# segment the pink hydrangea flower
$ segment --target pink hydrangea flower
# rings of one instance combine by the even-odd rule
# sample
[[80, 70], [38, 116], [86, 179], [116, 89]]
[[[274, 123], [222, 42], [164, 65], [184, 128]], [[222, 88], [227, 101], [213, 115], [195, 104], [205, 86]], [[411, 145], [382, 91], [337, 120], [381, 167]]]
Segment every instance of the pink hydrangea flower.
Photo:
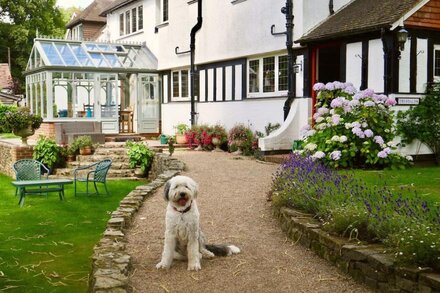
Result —
[[336, 98], [332, 100], [330, 105], [332, 108], [336, 108], [341, 107], [343, 106], [343, 102], [341, 98], [339, 97], [337, 98]]
[[313, 90], [316, 91], [321, 91], [326, 89], [325, 85], [322, 83], [317, 83], [313, 86]]
[[317, 109], [317, 113], [321, 114], [321, 115], [329, 113], [329, 109], [325, 107], [322, 107]]
[[397, 102], [396, 101], [394, 98], [388, 98], [385, 103], [385, 104], [389, 106], [393, 106], [396, 105]]
[[374, 137], [373, 136], [374, 134], [372, 130], [370, 129], [368, 129], [364, 131], [365, 136], [368, 138]]
[[375, 142], [381, 146], [384, 145], [384, 141], [382, 137], [380, 136], [375, 136], [373, 139]]
[[330, 158], [333, 160], [338, 161], [336, 160], [340, 160], [341, 156], [341, 151], [336, 150], [334, 151], [330, 154]]
[[367, 107], [371, 107], [375, 106], [375, 103], [372, 101], [366, 101], [365, 103], [364, 101], [364, 106]]
[[325, 89], [331, 91], [335, 90], [335, 87], [333, 83], [330, 82], [325, 85]]
[[332, 121], [334, 125], [338, 125], [340, 122], [340, 115], [335, 114], [335, 115], [332, 116]]

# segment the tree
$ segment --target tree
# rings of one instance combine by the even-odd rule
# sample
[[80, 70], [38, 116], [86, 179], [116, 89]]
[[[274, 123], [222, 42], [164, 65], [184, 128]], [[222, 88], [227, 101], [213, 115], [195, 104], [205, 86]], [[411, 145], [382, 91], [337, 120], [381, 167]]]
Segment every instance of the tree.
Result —
[[[0, 0], [0, 40], [2, 40], [0, 47], [0, 62], [7, 62], [7, 51], [10, 47], [11, 57], [11, 72], [14, 79], [22, 85], [24, 84], [23, 73], [25, 71], [28, 59], [33, 45], [33, 41], [36, 36], [37, 32], [42, 35], [63, 36], [65, 29], [65, 22], [59, 9], [55, 5], [57, 0]], [[22, 91], [23, 86], [19, 87]]]

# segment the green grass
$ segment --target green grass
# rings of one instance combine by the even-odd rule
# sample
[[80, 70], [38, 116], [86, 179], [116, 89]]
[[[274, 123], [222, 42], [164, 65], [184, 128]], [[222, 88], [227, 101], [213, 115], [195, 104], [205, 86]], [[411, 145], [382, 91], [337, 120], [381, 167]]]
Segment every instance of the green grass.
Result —
[[0, 138], [5, 139], [19, 138], [19, 136], [17, 136], [12, 133], [0, 133]]
[[145, 181], [109, 181], [108, 185], [111, 196], [98, 195], [90, 196], [83, 195], [74, 197], [72, 185], [66, 185], [66, 201], [60, 201], [57, 193], [50, 193], [48, 197], [37, 195], [26, 196], [24, 208], [19, 208], [18, 199], [15, 195], [15, 189], [11, 184], [11, 178], [0, 174], [0, 292], [86, 292], [87, 288], [88, 275], [90, 271], [93, 248], [100, 238], [112, 211], [116, 209], [121, 199], [137, 186], [145, 183]]
[[[363, 180], [370, 185], [375, 185], [382, 186], [385, 184], [393, 190], [399, 190], [403, 187], [410, 190], [407, 194], [413, 193], [414, 191], [425, 200], [438, 204], [440, 204], [440, 167], [415, 167], [402, 170], [383, 170], [379, 171], [363, 170], [355, 170], [354, 172], [355, 176]], [[353, 172], [351, 171], [342, 171], [345, 172]]]

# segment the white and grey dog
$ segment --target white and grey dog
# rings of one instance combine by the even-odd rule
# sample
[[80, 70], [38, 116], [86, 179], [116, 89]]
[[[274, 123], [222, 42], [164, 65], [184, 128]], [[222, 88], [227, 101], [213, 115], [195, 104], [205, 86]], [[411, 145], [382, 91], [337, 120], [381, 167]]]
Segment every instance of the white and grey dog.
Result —
[[165, 241], [161, 260], [156, 266], [157, 269], [169, 269], [174, 259], [181, 260], [188, 259], [188, 270], [201, 270], [201, 257], [210, 258], [217, 256], [227, 256], [241, 252], [239, 248], [233, 245], [209, 245], [205, 243], [205, 238], [200, 228], [199, 221], [199, 213], [196, 201], [198, 190], [198, 184], [192, 179], [185, 176], [176, 176], [168, 181], [165, 186], [164, 195], [165, 199], [168, 203], [166, 214], [166, 222]]

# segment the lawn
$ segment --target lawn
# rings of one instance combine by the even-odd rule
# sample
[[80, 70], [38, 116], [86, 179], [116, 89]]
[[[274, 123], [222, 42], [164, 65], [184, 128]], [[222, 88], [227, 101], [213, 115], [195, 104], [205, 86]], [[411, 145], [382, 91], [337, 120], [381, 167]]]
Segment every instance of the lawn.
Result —
[[112, 211], [116, 209], [121, 199], [137, 186], [146, 183], [145, 181], [109, 181], [108, 185], [111, 196], [98, 195], [90, 196], [83, 195], [74, 197], [72, 185], [66, 185], [66, 201], [60, 201], [57, 193], [50, 193], [48, 197], [35, 195], [27, 196], [23, 209], [18, 207], [18, 197], [14, 197], [15, 189], [10, 183], [12, 178], [0, 174], [0, 240], [0, 292], [86, 292], [89, 272], [91, 267], [91, 257], [94, 245], [98, 242]]
[[19, 138], [19, 136], [17, 136], [12, 133], [0, 133], [0, 138], [5, 139]]
[[402, 186], [406, 190], [410, 190], [404, 193], [410, 194], [416, 191], [419, 196], [428, 201], [430, 201], [440, 205], [440, 167], [416, 167], [403, 170], [382, 170], [378, 171], [364, 170], [358, 170], [354, 171], [355, 176], [363, 180], [371, 185], [383, 186], [385, 184], [393, 190], [401, 190]]

